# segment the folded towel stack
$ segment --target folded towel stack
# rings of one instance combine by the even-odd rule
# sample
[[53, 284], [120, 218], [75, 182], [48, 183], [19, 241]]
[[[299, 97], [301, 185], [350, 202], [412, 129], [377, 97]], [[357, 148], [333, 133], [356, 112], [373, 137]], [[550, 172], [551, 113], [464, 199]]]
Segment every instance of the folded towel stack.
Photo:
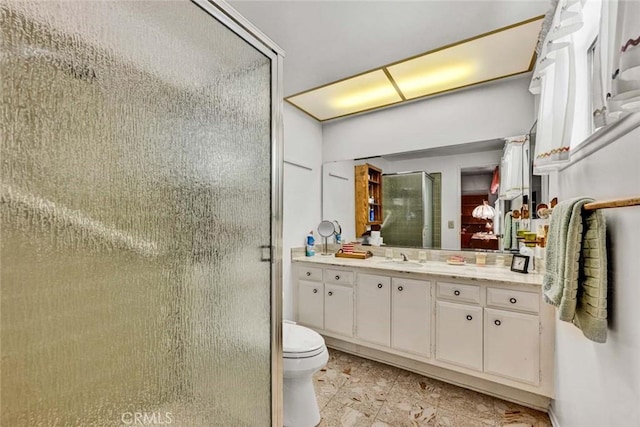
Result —
[[605, 218], [600, 210], [584, 211], [582, 206], [594, 200], [587, 198], [574, 198], [560, 203], [554, 208], [550, 225], [546, 250], [546, 270], [543, 282], [544, 300], [558, 307], [560, 320], [571, 322], [582, 330], [583, 334], [592, 341], [602, 343], [606, 342], [607, 332], [607, 266]]

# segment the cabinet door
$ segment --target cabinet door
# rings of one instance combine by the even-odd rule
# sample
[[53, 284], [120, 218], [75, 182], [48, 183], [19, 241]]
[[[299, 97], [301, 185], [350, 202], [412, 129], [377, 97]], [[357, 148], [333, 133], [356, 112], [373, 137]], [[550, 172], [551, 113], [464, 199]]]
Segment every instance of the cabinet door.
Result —
[[365, 341], [389, 347], [390, 343], [390, 295], [391, 281], [389, 277], [363, 274], [359, 274], [356, 291], [356, 329], [358, 338]]
[[427, 357], [430, 357], [430, 282], [392, 278], [392, 306], [391, 329], [391, 346], [396, 349]]
[[324, 284], [304, 281], [298, 281], [298, 296], [297, 300], [298, 308], [298, 316], [297, 320], [300, 324], [317, 329], [323, 329], [324, 298], [323, 297], [323, 285]]
[[331, 332], [350, 337], [353, 337], [353, 288], [344, 286], [337, 285], [325, 284], [324, 309], [324, 324], [325, 330]]
[[480, 371], [482, 370], [483, 326], [482, 318], [483, 312], [481, 307], [438, 301], [436, 317], [436, 359], [468, 368]]
[[538, 385], [540, 378], [539, 371], [540, 349], [539, 326], [539, 317], [535, 315], [524, 314], [486, 308], [485, 315], [484, 371], [512, 379]]

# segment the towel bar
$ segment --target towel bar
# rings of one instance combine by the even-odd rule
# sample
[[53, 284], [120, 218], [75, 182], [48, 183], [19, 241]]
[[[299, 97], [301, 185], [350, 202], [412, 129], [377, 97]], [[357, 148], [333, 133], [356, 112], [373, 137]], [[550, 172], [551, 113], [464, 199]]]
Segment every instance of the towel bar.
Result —
[[618, 199], [607, 201], [595, 202], [589, 203], [584, 205], [583, 210], [592, 210], [610, 208], [624, 207], [640, 205], [640, 198], [636, 197], [637, 198]]

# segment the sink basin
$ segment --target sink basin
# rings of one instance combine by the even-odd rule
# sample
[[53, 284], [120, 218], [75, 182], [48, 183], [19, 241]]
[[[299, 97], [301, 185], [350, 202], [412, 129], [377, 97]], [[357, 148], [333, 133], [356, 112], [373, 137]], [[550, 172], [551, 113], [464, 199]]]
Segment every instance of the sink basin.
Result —
[[413, 261], [391, 260], [387, 260], [385, 261], [381, 261], [380, 264], [387, 265], [389, 265], [401, 267], [421, 267], [424, 265], [423, 264]]

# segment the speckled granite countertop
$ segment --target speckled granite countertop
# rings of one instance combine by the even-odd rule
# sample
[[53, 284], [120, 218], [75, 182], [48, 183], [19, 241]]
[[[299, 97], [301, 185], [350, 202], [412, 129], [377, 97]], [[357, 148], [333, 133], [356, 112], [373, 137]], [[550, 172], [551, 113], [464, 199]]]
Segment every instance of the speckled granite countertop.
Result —
[[405, 272], [415, 274], [421, 274], [445, 278], [454, 278], [482, 280], [501, 283], [535, 285], [542, 286], [543, 275], [538, 273], [523, 274], [510, 271], [509, 267], [499, 267], [494, 265], [478, 266], [474, 264], [458, 265], [450, 265], [445, 262], [437, 261], [428, 261], [423, 264], [412, 261], [405, 263], [397, 259], [390, 261], [384, 257], [374, 256], [365, 260], [360, 259], [338, 258], [332, 255], [328, 256], [318, 254], [312, 257], [300, 256], [292, 256], [292, 261], [316, 264], [320, 266], [332, 266], [352, 268], [362, 268], [379, 270], [386, 273], [395, 272]]

